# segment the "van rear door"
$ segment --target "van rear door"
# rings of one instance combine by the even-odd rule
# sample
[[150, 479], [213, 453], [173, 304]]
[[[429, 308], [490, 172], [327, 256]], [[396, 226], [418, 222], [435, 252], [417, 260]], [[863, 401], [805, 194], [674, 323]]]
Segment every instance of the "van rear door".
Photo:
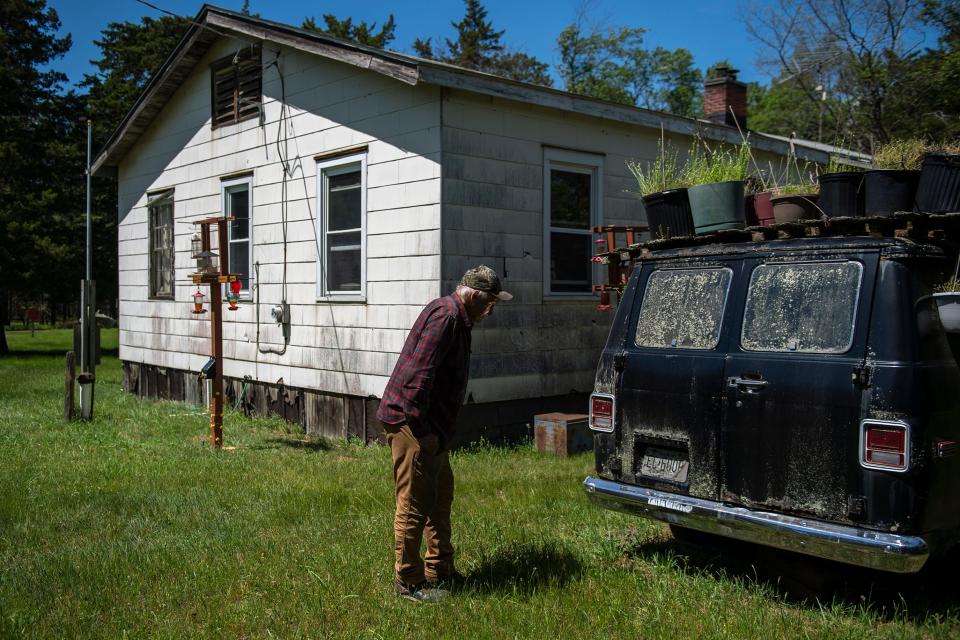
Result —
[[621, 435], [623, 479], [645, 486], [710, 499], [717, 499], [719, 462], [718, 443], [727, 337], [725, 314], [741, 262], [737, 259], [706, 261], [649, 262], [643, 264], [636, 287], [636, 300], [624, 345], [624, 367], [618, 386], [617, 427]]
[[726, 363], [721, 442], [721, 499], [757, 508], [767, 508], [837, 521], [848, 520], [848, 497], [854, 492], [859, 474], [857, 454], [866, 344], [879, 253], [875, 252], [840, 252], [831, 256], [775, 256], [745, 260], [743, 276], [748, 285], [735, 307], [742, 312], [737, 332], [731, 337]]

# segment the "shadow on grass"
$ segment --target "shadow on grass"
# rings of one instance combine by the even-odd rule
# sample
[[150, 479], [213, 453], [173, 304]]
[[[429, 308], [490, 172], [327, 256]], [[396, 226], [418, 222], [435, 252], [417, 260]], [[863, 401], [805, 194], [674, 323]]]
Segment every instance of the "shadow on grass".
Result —
[[285, 435], [266, 438], [263, 444], [251, 445], [248, 449], [274, 449], [285, 447], [312, 452], [329, 451], [335, 447], [329, 440], [323, 439], [306, 438], [296, 435]]
[[537, 545], [520, 544], [500, 550], [490, 557], [483, 558], [467, 575], [467, 586], [470, 591], [492, 594], [502, 593], [530, 595], [542, 586], [562, 586], [582, 573], [582, 567], [574, 555], [567, 550], [553, 543]]
[[921, 572], [914, 574], [895, 574], [861, 568], [794, 553], [695, 532], [681, 532], [681, 539], [671, 538], [638, 544], [624, 549], [627, 556], [655, 561], [665, 558], [673, 558], [676, 568], [687, 573], [712, 576], [718, 579], [739, 579], [745, 584], [767, 587], [790, 603], [813, 607], [832, 604], [862, 606], [884, 621], [896, 618], [920, 622], [931, 616], [960, 616], [960, 583], [955, 579], [960, 566], [960, 551], [932, 561]]

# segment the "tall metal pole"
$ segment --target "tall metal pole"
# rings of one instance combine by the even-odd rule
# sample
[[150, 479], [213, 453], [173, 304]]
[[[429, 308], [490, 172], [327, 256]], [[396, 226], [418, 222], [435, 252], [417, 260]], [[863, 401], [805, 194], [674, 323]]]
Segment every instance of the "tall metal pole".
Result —
[[92, 119], [87, 119], [87, 156], [86, 179], [86, 280], [92, 280], [92, 236], [91, 213], [91, 173], [92, 139]]

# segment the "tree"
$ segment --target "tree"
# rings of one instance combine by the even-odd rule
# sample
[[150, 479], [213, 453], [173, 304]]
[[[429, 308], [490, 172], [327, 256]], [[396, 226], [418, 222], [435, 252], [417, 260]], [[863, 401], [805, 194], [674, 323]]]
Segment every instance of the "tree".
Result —
[[642, 46], [645, 29], [634, 27], [615, 27], [587, 24], [588, 5], [581, 5], [576, 20], [561, 32], [557, 42], [561, 60], [558, 70], [567, 91], [621, 103], [659, 110], [690, 117], [698, 115], [702, 104], [702, 74], [694, 67], [692, 54], [684, 48], [670, 50], [660, 47], [651, 51]]
[[324, 14], [323, 18], [326, 28], [318, 27], [313, 17], [306, 18], [302, 24], [302, 28], [309, 30], [327, 34], [334, 37], [364, 45], [383, 49], [396, 38], [394, 34], [396, 26], [394, 17], [391, 13], [378, 32], [376, 23], [369, 24], [364, 21], [354, 24], [352, 18], [340, 19], [331, 14]]
[[[114, 22], [109, 24], [94, 43], [100, 48], [100, 57], [92, 62], [98, 71], [84, 76], [80, 86], [86, 90], [87, 114], [93, 122], [94, 153], [101, 149], [132, 107], [150, 80], [168, 58], [191, 24], [191, 19], [169, 16], [158, 18], [143, 17], [140, 22]], [[94, 236], [94, 276], [97, 281], [97, 296], [100, 301], [114, 299], [117, 294], [117, 182], [113, 177], [94, 178], [92, 213]]]
[[52, 273], [71, 259], [70, 221], [57, 218], [64, 215], [65, 194], [54, 188], [50, 178], [63, 168], [58, 153], [72, 136], [76, 123], [63, 115], [69, 112], [67, 101], [60, 97], [61, 83], [67, 79], [62, 73], [45, 67], [68, 51], [71, 44], [70, 37], [56, 37], [60, 22], [55, 9], [46, 7], [46, 0], [8, 0], [0, 4], [0, 37], [4, 41], [0, 51], [0, 125], [3, 135], [0, 145], [0, 356], [9, 353], [3, 326], [8, 322], [8, 301], [11, 295], [30, 296], [39, 292]]
[[852, 142], [864, 149], [889, 140], [898, 120], [910, 114], [900, 110], [916, 100], [917, 96], [905, 91], [910, 69], [919, 51], [923, 0], [861, 0], [855, 3], [844, 0], [778, 0], [771, 4], [749, 6], [743, 14], [748, 32], [764, 49], [762, 61], [783, 84], [790, 81], [802, 97], [806, 108], [818, 113], [823, 108], [825, 118], [839, 129], [850, 131]]
[[463, 67], [520, 81], [547, 86], [552, 86], [548, 65], [523, 52], [509, 50], [501, 41], [504, 31], [497, 31], [487, 17], [487, 11], [478, 0], [465, 0], [465, 14], [459, 22], [450, 22], [458, 34], [455, 39], [445, 39], [444, 45], [438, 49], [433, 48], [432, 38], [416, 39], [412, 47], [422, 58], [433, 59]]

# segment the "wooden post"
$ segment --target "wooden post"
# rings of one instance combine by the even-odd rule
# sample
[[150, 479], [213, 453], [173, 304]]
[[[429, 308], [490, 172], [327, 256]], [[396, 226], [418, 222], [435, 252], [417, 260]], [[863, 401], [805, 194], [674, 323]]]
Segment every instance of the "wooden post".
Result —
[[75, 366], [75, 355], [73, 351], [67, 351], [66, 356], [65, 381], [64, 416], [64, 421], [73, 421], [75, 408], [75, 403], [74, 399], [76, 371]]
[[216, 362], [214, 378], [212, 382], [210, 409], [210, 423], [211, 427], [210, 440], [211, 446], [218, 449], [222, 447], [223, 401], [223, 375], [222, 330], [222, 314], [221, 285], [215, 282], [210, 284], [210, 298], [212, 355]]

